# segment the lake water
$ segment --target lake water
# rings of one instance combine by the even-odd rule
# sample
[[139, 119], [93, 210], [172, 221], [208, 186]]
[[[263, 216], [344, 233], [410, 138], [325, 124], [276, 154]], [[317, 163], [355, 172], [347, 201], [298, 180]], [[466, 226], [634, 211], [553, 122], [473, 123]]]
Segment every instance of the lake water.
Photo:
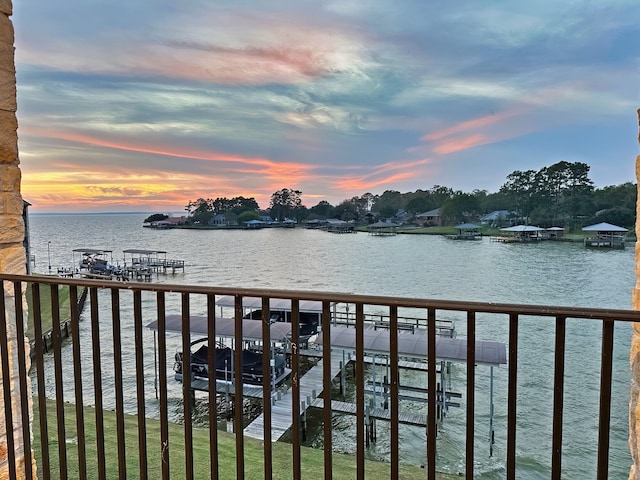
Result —
[[[458, 243], [439, 236], [417, 235], [378, 237], [363, 233], [340, 235], [305, 229], [222, 230], [155, 230], [141, 227], [146, 215], [132, 214], [94, 215], [31, 215], [30, 232], [36, 273], [73, 265], [73, 248], [92, 248], [113, 250], [115, 262], [122, 262], [123, 249], [155, 249], [167, 251], [167, 258], [185, 260], [185, 271], [152, 279], [156, 282], [202, 285], [324, 291], [470, 301], [629, 309], [634, 282], [634, 245], [622, 250], [587, 250], [580, 243], [548, 242], [524, 245], [495, 243], [488, 240]], [[546, 414], [552, 409], [554, 324], [547, 319], [524, 318], [520, 328], [518, 384], [519, 403], [517, 448], [518, 479], [549, 478], [552, 419]], [[598, 400], [600, 347], [600, 323], [568, 321], [563, 462], [567, 478], [595, 478]], [[496, 444], [493, 457], [489, 456], [488, 436], [490, 368], [480, 366], [477, 370], [477, 479], [504, 478], [504, 456], [506, 447], [507, 367], [494, 368], [494, 392]], [[631, 328], [627, 325], [616, 325], [610, 465], [610, 478], [626, 479], [631, 461], [627, 444], [628, 431], [629, 351]], [[450, 410], [438, 440], [438, 469], [457, 473], [464, 465], [464, 397], [463, 408]], [[404, 462], [424, 464], [424, 432], [419, 428], [401, 426], [401, 455]], [[479, 315], [477, 333], [479, 340], [508, 341], [507, 321]], [[336, 448], [349, 452], [353, 447], [351, 418], [336, 421]], [[378, 441], [368, 454], [375, 458], [384, 458], [389, 449], [384, 422], [378, 422]], [[123, 361], [131, 361], [132, 326], [124, 318]], [[464, 393], [464, 366], [454, 367], [451, 389]], [[153, 354], [145, 367], [151, 379], [145, 390], [153, 398]], [[101, 292], [101, 318], [109, 318], [108, 292]], [[170, 382], [170, 395], [177, 401], [181, 396], [178, 382]], [[90, 345], [92, 335], [87, 321], [82, 346]], [[106, 392], [114, 384], [107, 371], [102, 372]], [[150, 398], [147, 415], [155, 415], [158, 402]], [[87, 404], [93, 400], [91, 388], [83, 392]], [[457, 322], [458, 335], [464, 336], [464, 322]], [[106, 321], [100, 337], [111, 335]], [[203, 306], [194, 305], [193, 314], [204, 313]], [[73, 402], [73, 390], [69, 386], [68, 399]], [[483, 430], [487, 432], [487, 441], [481, 439]]]

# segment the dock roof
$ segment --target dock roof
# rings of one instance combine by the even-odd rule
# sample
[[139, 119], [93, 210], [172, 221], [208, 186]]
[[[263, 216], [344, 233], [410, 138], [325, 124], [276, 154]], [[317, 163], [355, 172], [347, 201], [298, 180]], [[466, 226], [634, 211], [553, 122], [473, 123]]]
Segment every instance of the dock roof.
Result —
[[614, 225], [609, 223], [603, 222], [594, 225], [588, 226], [582, 228], [583, 231], [588, 231], [609, 232], [628, 232], [628, 229]]
[[[248, 340], [262, 340], [262, 321], [253, 319], [242, 319], [243, 335], [243, 339]], [[216, 337], [227, 337], [231, 338], [235, 337], [235, 318], [215, 317], [215, 333]], [[272, 341], [278, 341], [287, 337], [291, 331], [291, 324], [283, 322], [275, 322], [270, 325], [270, 336]], [[190, 333], [195, 334], [208, 335], [208, 324], [206, 316], [192, 316], [190, 318]], [[182, 332], [182, 316], [177, 314], [170, 314], [165, 317], [165, 327], [167, 332]], [[146, 326], [153, 330], [158, 330], [158, 320], [154, 320]]]
[[[413, 333], [398, 331], [398, 355], [424, 359], [428, 358], [428, 334], [426, 330], [417, 330]], [[492, 341], [475, 341], [475, 363], [495, 366], [507, 364], [506, 347], [504, 343]], [[463, 339], [438, 336], [436, 340], [436, 357], [442, 360], [459, 361], [466, 361], [467, 347], [467, 340]], [[389, 330], [364, 329], [364, 351], [373, 353], [389, 354]], [[356, 328], [333, 326], [331, 330], [331, 343], [332, 347], [348, 349], [356, 349]], [[317, 338], [316, 343], [322, 344], [322, 331]]]
[[543, 228], [535, 226], [527, 225], [517, 225], [515, 226], [503, 228], [499, 229], [502, 231], [511, 232], [536, 232], [544, 230]]
[[73, 249], [74, 254], [75, 253], [83, 253], [93, 255], [109, 253], [112, 253], [112, 250], [106, 249], [83, 248], [82, 248]]
[[[316, 301], [300, 300], [299, 305], [299, 310], [302, 312], [322, 313], [322, 302]], [[291, 311], [291, 300], [285, 299], [270, 298], [269, 307], [271, 311]], [[243, 297], [243, 308], [249, 308], [258, 309], [262, 308], [262, 299], [258, 297]], [[221, 296], [216, 301], [216, 305], [223, 307], [235, 307], [235, 296]]]
[[166, 251], [158, 250], [135, 249], [134, 249], [126, 249], [128, 250], [123, 250], [123, 253], [128, 254], [136, 254], [149, 255], [160, 254], [164, 254], [168, 253]]

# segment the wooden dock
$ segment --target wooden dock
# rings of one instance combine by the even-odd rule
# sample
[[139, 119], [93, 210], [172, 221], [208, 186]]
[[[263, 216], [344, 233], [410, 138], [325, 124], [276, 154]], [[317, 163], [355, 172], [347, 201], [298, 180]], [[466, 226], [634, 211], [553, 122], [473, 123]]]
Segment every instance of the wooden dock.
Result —
[[[427, 423], [427, 415], [415, 414], [404, 412], [399, 412], [398, 421], [401, 424], [426, 427]], [[357, 405], [354, 403], [343, 402], [332, 400], [331, 403], [331, 408], [333, 412], [355, 415], [357, 414]], [[390, 409], [376, 408], [367, 408], [367, 415], [371, 418], [389, 421], [391, 420], [391, 413]], [[320, 409], [324, 408], [324, 399], [318, 398], [311, 402], [311, 407]]]
[[[293, 407], [292, 398], [292, 391], [290, 388], [281, 398], [277, 399], [272, 406], [271, 415], [271, 429], [270, 427], [272, 441], [277, 441], [291, 428]], [[310, 397], [314, 399], [323, 392], [323, 383], [322, 379], [323, 371], [323, 360], [321, 360], [300, 378], [300, 398], [303, 399]], [[244, 429], [244, 434], [252, 438], [263, 440], [264, 436], [264, 415], [262, 414]], [[342, 350], [331, 352], [331, 374], [333, 378], [339, 374], [341, 363], [343, 359]], [[308, 407], [306, 400], [303, 404], [305, 409]], [[301, 404], [299, 413], [303, 413], [303, 407]]]

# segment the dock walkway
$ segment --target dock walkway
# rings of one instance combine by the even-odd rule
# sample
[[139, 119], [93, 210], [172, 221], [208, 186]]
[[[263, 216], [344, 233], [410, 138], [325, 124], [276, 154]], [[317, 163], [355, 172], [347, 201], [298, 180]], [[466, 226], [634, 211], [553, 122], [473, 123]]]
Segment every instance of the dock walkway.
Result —
[[[271, 415], [271, 437], [273, 442], [277, 441], [291, 428], [292, 422], [292, 413], [293, 408], [292, 399], [292, 389], [290, 389], [272, 406]], [[323, 373], [323, 360], [320, 361], [300, 378], [300, 398], [305, 400], [308, 396], [314, 399], [323, 392], [323, 388], [322, 375]], [[244, 434], [252, 438], [263, 440], [264, 432], [264, 415], [262, 414], [244, 429]], [[332, 379], [340, 373], [340, 365], [343, 359], [342, 350], [331, 351], [331, 371]], [[309, 406], [304, 402], [305, 408]]]
[[[403, 424], [423, 427], [427, 425], [427, 415], [415, 414], [403, 412], [399, 412], [398, 419], [399, 424]], [[357, 413], [357, 405], [354, 403], [343, 402], [332, 400], [331, 407], [334, 412], [356, 415]], [[368, 408], [368, 414], [370, 418], [391, 421], [391, 412], [389, 409], [377, 408]], [[324, 408], [324, 401], [322, 398], [318, 398], [311, 402], [311, 407], [320, 409]]]

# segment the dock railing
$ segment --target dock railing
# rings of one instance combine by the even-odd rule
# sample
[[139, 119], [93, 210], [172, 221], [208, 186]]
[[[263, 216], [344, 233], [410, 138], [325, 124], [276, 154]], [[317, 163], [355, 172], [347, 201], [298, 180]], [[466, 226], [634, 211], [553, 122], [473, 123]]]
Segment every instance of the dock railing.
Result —
[[[565, 397], [574, 322], [579, 322], [600, 350], [580, 359], [586, 386], [596, 382], [593, 406], [589, 409], [590, 394], [581, 396], [580, 407], [597, 414], [584, 420], [578, 435], [583, 450], [595, 453], [590, 459], [596, 478], [609, 478], [612, 451], [610, 441], [613, 384], [620, 368], [614, 368], [614, 344], [618, 343], [615, 329], [640, 320], [640, 312], [631, 311], [437, 300], [313, 292], [138, 283], [38, 276], [0, 275], [3, 286], [0, 331], [6, 331], [8, 318], [27, 316], [19, 299], [28, 286], [35, 336], [32, 368], [27, 373], [28, 357], [19, 341], [16, 354], [5, 335], [0, 335], [3, 369], [9, 356], [19, 361], [20, 402], [5, 402], [6, 429], [13, 432], [13, 419], [25, 420], [23, 451], [35, 453], [39, 478], [271, 478], [283, 476], [274, 460], [276, 442], [271, 441], [272, 415], [278, 405], [269, 376], [264, 374], [260, 407], [264, 429], [258, 466], [244, 460], [256, 446], [242, 431], [245, 424], [242, 382], [235, 382], [230, 393], [233, 434], [218, 433], [218, 404], [225, 399], [211, 387], [203, 400], [208, 406], [204, 417], [193, 403], [190, 377], [186, 374], [176, 396], [172, 368], [172, 343], [184, 352], [189, 351], [191, 314], [206, 314], [208, 321], [207, 337], [211, 346], [216, 342], [216, 296], [235, 296], [235, 345], [244, 345], [242, 300], [245, 296], [262, 298], [262, 345], [270, 345], [269, 298], [290, 299], [292, 319], [299, 318], [299, 303], [304, 300], [322, 301], [321, 338], [322, 383], [318, 386], [321, 408], [321, 471], [314, 474], [332, 480], [337, 462], [350, 462], [355, 478], [363, 479], [375, 471], [383, 473], [382, 478], [404, 478], [400, 439], [401, 393], [400, 372], [406, 332], [399, 328], [400, 318], [408, 312], [425, 320], [417, 328], [426, 332], [426, 379], [423, 385], [427, 392], [438, 392], [442, 361], [436, 318], [456, 317], [464, 360], [458, 364], [464, 430], [458, 473], [471, 480], [479, 455], [477, 445], [485, 441], [487, 430], [478, 428], [477, 414], [488, 393], [477, 379], [485, 377], [479, 344], [504, 341], [509, 360], [503, 369], [506, 410], [501, 427], [492, 426], [491, 437], [504, 436], [504, 478], [517, 480], [521, 456], [527, 458], [531, 444], [518, 417], [530, 409], [522, 397], [523, 381], [519, 374], [542, 366], [543, 358], [551, 358], [551, 385], [540, 404], [549, 420], [548, 476], [555, 479], [576, 478], [562, 455], [575, 433], [568, 432], [570, 409]], [[372, 462], [367, 459], [368, 429], [366, 403], [367, 376], [365, 358], [371, 353], [366, 346], [365, 310], [372, 307], [386, 310], [388, 321], [388, 344], [376, 353], [386, 355], [389, 432], [387, 462]], [[355, 341], [349, 352], [354, 366], [355, 443], [353, 456], [335, 455], [332, 400], [337, 405], [332, 366], [332, 307], [336, 302], [350, 305], [356, 321], [348, 327]], [[425, 401], [424, 470], [417, 468], [419, 478], [435, 479], [439, 466], [438, 395], [428, 395]], [[303, 437], [304, 420], [300, 409], [292, 408], [287, 470], [294, 479], [310, 477]], [[299, 324], [291, 323], [290, 390], [293, 406], [305, 401], [300, 390], [303, 360], [299, 345]], [[182, 316], [182, 333], [175, 339], [165, 326], [166, 315], [177, 312]], [[33, 398], [33, 444], [28, 429], [28, 418], [11, 408], [17, 403], [25, 411]], [[70, 315], [72, 338], [63, 342], [59, 326], [66, 312]], [[53, 339], [47, 351], [41, 339], [49, 321]], [[85, 289], [88, 293], [88, 310], [80, 312], [77, 300]], [[235, 372], [242, 370], [242, 350], [234, 349]], [[547, 333], [551, 340], [542, 353], [536, 341]], [[152, 342], [145, 326], [151, 320], [158, 320]], [[263, 365], [271, 364], [270, 348], [263, 348]], [[210, 372], [216, 369], [212, 348], [207, 359]], [[9, 455], [8, 468], [14, 479], [16, 466]], [[4, 301], [13, 288], [17, 293], [15, 302]], [[201, 441], [203, 421], [212, 427], [206, 429], [206, 441]], [[189, 355], [184, 355], [184, 371], [189, 371]], [[4, 393], [12, 388], [4, 375]], [[24, 334], [23, 326], [17, 325], [18, 339]], [[69, 294], [68, 309], [60, 298]], [[31, 474], [30, 459], [26, 458], [27, 475]], [[51, 302], [43, 303], [45, 289]], [[594, 424], [592, 435], [585, 429]]]

